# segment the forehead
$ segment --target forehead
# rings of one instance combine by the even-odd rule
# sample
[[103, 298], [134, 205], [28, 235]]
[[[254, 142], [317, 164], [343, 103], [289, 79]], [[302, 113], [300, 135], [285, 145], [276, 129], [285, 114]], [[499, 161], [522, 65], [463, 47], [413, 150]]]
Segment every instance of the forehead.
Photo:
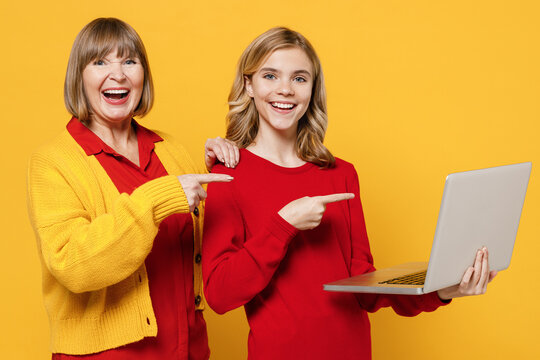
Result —
[[259, 69], [270, 68], [285, 72], [306, 71], [313, 75], [313, 65], [307, 54], [301, 49], [296, 47], [290, 48], [278, 49], [271, 53], [262, 63]]
[[130, 35], [127, 31], [113, 31], [109, 32], [101, 31], [96, 31], [82, 38], [76, 51], [78, 53], [79, 63], [84, 66], [97, 59], [107, 57], [110, 53], [115, 54], [119, 57], [135, 57], [133, 56], [141, 57], [140, 52], [142, 51], [138, 45], [135, 37]]
[[124, 57], [130, 57], [135, 56], [139, 57], [139, 52], [134, 44], [132, 44], [125, 42], [119, 41], [115, 43], [104, 44], [100, 44], [88, 50], [87, 57], [90, 61], [97, 58], [101, 58], [109, 56]]
[[122, 52], [124, 53], [118, 51], [118, 49], [113, 49], [109, 52], [104, 54], [105, 55], [98, 54], [94, 60], [103, 59], [110, 60], [117, 59], [121, 59], [134, 58], [132, 59], [139, 58], [137, 54], [133, 52], [126, 52], [128, 51]]

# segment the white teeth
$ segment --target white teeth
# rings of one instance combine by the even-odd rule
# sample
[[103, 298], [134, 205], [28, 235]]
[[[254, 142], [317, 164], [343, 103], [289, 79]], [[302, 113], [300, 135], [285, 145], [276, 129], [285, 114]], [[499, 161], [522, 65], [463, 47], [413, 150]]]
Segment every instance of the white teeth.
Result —
[[272, 106], [282, 109], [290, 109], [294, 107], [294, 104], [288, 104], [282, 103], [274, 102], [273, 101]]
[[105, 90], [104, 93], [109, 94], [123, 94], [128, 93], [128, 90], [123, 89], [121, 90], [115, 90], [111, 89], [109, 90]]

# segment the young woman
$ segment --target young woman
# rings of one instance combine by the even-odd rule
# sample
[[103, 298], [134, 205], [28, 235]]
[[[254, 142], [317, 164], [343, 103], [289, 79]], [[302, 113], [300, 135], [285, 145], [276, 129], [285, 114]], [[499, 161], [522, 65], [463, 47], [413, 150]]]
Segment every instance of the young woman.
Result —
[[207, 202], [203, 249], [203, 276], [207, 301], [216, 312], [222, 313], [244, 305], [251, 330], [248, 343], [250, 359], [367, 359], [371, 358], [370, 327], [367, 313], [390, 305], [399, 315], [412, 316], [424, 311], [433, 311], [453, 297], [483, 293], [490, 277], [486, 249], [479, 251], [474, 266], [465, 275], [461, 285], [422, 296], [397, 296], [324, 292], [321, 287], [324, 283], [374, 270], [363, 215], [357, 175], [353, 165], [334, 157], [323, 144], [327, 123], [325, 87], [319, 59], [310, 43], [300, 34], [285, 28], [274, 28], [257, 37], [242, 54], [229, 99], [227, 137], [241, 148], [241, 162], [234, 170], [217, 165], [213, 171], [231, 175], [235, 180], [228, 184], [211, 183]]

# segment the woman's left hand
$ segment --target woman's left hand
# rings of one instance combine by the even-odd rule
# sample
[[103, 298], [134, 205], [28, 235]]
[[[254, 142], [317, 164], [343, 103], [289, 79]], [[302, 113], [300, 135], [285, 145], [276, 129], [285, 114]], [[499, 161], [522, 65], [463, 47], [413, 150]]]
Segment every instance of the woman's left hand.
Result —
[[233, 168], [238, 164], [240, 156], [238, 147], [232, 141], [219, 137], [215, 137], [217, 138], [207, 139], [205, 146], [205, 163], [209, 172], [211, 170], [217, 160], [225, 165], [226, 167]]
[[497, 271], [489, 271], [488, 252], [486, 246], [477, 252], [474, 266], [468, 268], [463, 277], [460, 284], [448, 287], [437, 291], [439, 297], [443, 300], [449, 300], [453, 298], [465, 296], [480, 295], [485, 293], [487, 289], [487, 284], [496, 276]]

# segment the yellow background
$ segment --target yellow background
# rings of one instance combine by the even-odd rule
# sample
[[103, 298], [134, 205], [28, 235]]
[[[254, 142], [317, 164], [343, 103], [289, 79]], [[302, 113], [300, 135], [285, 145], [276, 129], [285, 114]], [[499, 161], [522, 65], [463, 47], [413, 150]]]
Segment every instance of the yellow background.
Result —
[[[325, 1], [158, 1], [2, 1], [0, 5], [0, 32], [2, 51], [0, 56], [1, 162], [2, 167], [0, 265], [2, 278], [0, 304], [0, 347], [3, 359], [48, 359], [48, 323], [41, 297], [40, 268], [33, 234], [26, 216], [25, 175], [30, 152], [62, 130], [69, 118], [62, 101], [64, 74], [71, 45], [78, 31], [96, 16], [116, 16], [128, 22], [139, 32], [146, 45], [155, 82], [157, 99], [153, 111], [141, 122], [148, 127], [162, 129], [180, 138], [194, 157], [201, 159], [204, 139], [224, 134], [224, 116], [227, 110], [226, 100], [238, 57], [253, 38], [272, 26], [284, 25], [300, 31], [312, 41], [321, 58], [327, 82], [330, 124], [326, 144], [336, 155], [356, 164], [371, 244], [378, 268], [403, 260], [426, 260], [429, 254], [445, 177], [450, 172], [532, 160], [533, 170], [510, 269], [500, 274], [485, 296], [457, 300], [443, 309], [413, 318], [402, 318], [385, 309], [371, 316], [374, 359], [418, 359], [533, 358], [539, 355], [537, 341], [540, 312], [536, 303], [540, 296], [538, 258], [540, 251], [540, 209], [538, 167], [540, 163], [540, 50], [540, 4], [536, 1], [455, 0], [451, 1]], [[213, 359], [245, 359], [247, 328], [242, 309], [222, 317], [206, 312]], [[420, 338], [422, 343], [414, 352], [404, 350], [408, 344]]]

